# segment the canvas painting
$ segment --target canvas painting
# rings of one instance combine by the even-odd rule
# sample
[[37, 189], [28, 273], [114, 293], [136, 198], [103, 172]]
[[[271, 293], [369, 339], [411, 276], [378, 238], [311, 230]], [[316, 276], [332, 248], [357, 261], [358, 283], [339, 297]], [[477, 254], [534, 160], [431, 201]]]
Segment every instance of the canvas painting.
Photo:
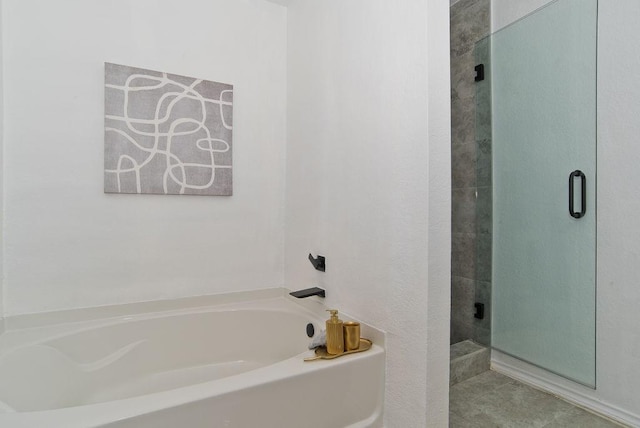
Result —
[[177, 195], [232, 195], [232, 147], [233, 85], [109, 63], [105, 63], [105, 134], [104, 193], [172, 194]]

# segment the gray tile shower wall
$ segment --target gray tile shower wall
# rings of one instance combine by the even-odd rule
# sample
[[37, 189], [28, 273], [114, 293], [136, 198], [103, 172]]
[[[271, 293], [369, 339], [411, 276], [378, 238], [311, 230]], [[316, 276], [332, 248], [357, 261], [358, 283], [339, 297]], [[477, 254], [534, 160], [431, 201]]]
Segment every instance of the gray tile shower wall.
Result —
[[[460, 0], [450, 8], [451, 30], [452, 190], [452, 229], [451, 344], [470, 339], [487, 345], [490, 334], [491, 226], [491, 139], [490, 111], [483, 103], [490, 98], [490, 87], [475, 82], [475, 67], [479, 57], [485, 57], [489, 54], [488, 43], [477, 43], [490, 34], [490, 0]], [[485, 320], [474, 319], [474, 304], [477, 300], [485, 304]]]

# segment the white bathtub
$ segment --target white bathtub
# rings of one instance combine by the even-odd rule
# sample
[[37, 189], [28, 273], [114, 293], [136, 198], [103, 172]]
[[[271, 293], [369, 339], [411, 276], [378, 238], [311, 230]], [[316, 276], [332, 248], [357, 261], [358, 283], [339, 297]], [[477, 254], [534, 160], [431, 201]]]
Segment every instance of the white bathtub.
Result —
[[364, 325], [362, 335], [372, 337], [375, 344], [371, 350], [329, 361], [303, 362], [303, 358], [314, 354], [307, 349], [306, 325], [312, 322], [318, 332], [324, 323], [323, 305], [315, 298], [298, 301], [286, 295], [282, 289], [150, 303], [9, 318], [0, 339], [0, 427], [137, 427], [182, 427], [297, 428], [381, 427], [384, 378], [383, 335]]

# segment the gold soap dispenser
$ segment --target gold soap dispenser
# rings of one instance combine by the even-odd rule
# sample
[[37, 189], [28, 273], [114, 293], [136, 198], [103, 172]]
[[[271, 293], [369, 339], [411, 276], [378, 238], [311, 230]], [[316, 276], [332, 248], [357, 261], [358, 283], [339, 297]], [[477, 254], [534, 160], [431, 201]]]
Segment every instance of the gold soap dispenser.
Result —
[[338, 310], [326, 310], [331, 313], [330, 319], [326, 321], [326, 343], [327, 353], [333, 355], [342, 354], [344, 351], [344, 344], [343, 321], [338, 318]]

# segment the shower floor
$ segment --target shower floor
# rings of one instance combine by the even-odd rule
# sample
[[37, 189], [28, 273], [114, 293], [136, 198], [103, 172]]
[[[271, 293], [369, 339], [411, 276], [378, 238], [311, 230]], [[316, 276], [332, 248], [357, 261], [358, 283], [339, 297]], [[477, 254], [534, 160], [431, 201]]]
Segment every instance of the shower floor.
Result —
[[521, 428], [535, 427], [540, 428], [618, 428], [622, 426], [584, 410], [551, 395], [523, 384], [493, 371], [487, 371], [479, 375], [458, 383], [450, 388], [450, 428], [486, 428], [490, 427]]

